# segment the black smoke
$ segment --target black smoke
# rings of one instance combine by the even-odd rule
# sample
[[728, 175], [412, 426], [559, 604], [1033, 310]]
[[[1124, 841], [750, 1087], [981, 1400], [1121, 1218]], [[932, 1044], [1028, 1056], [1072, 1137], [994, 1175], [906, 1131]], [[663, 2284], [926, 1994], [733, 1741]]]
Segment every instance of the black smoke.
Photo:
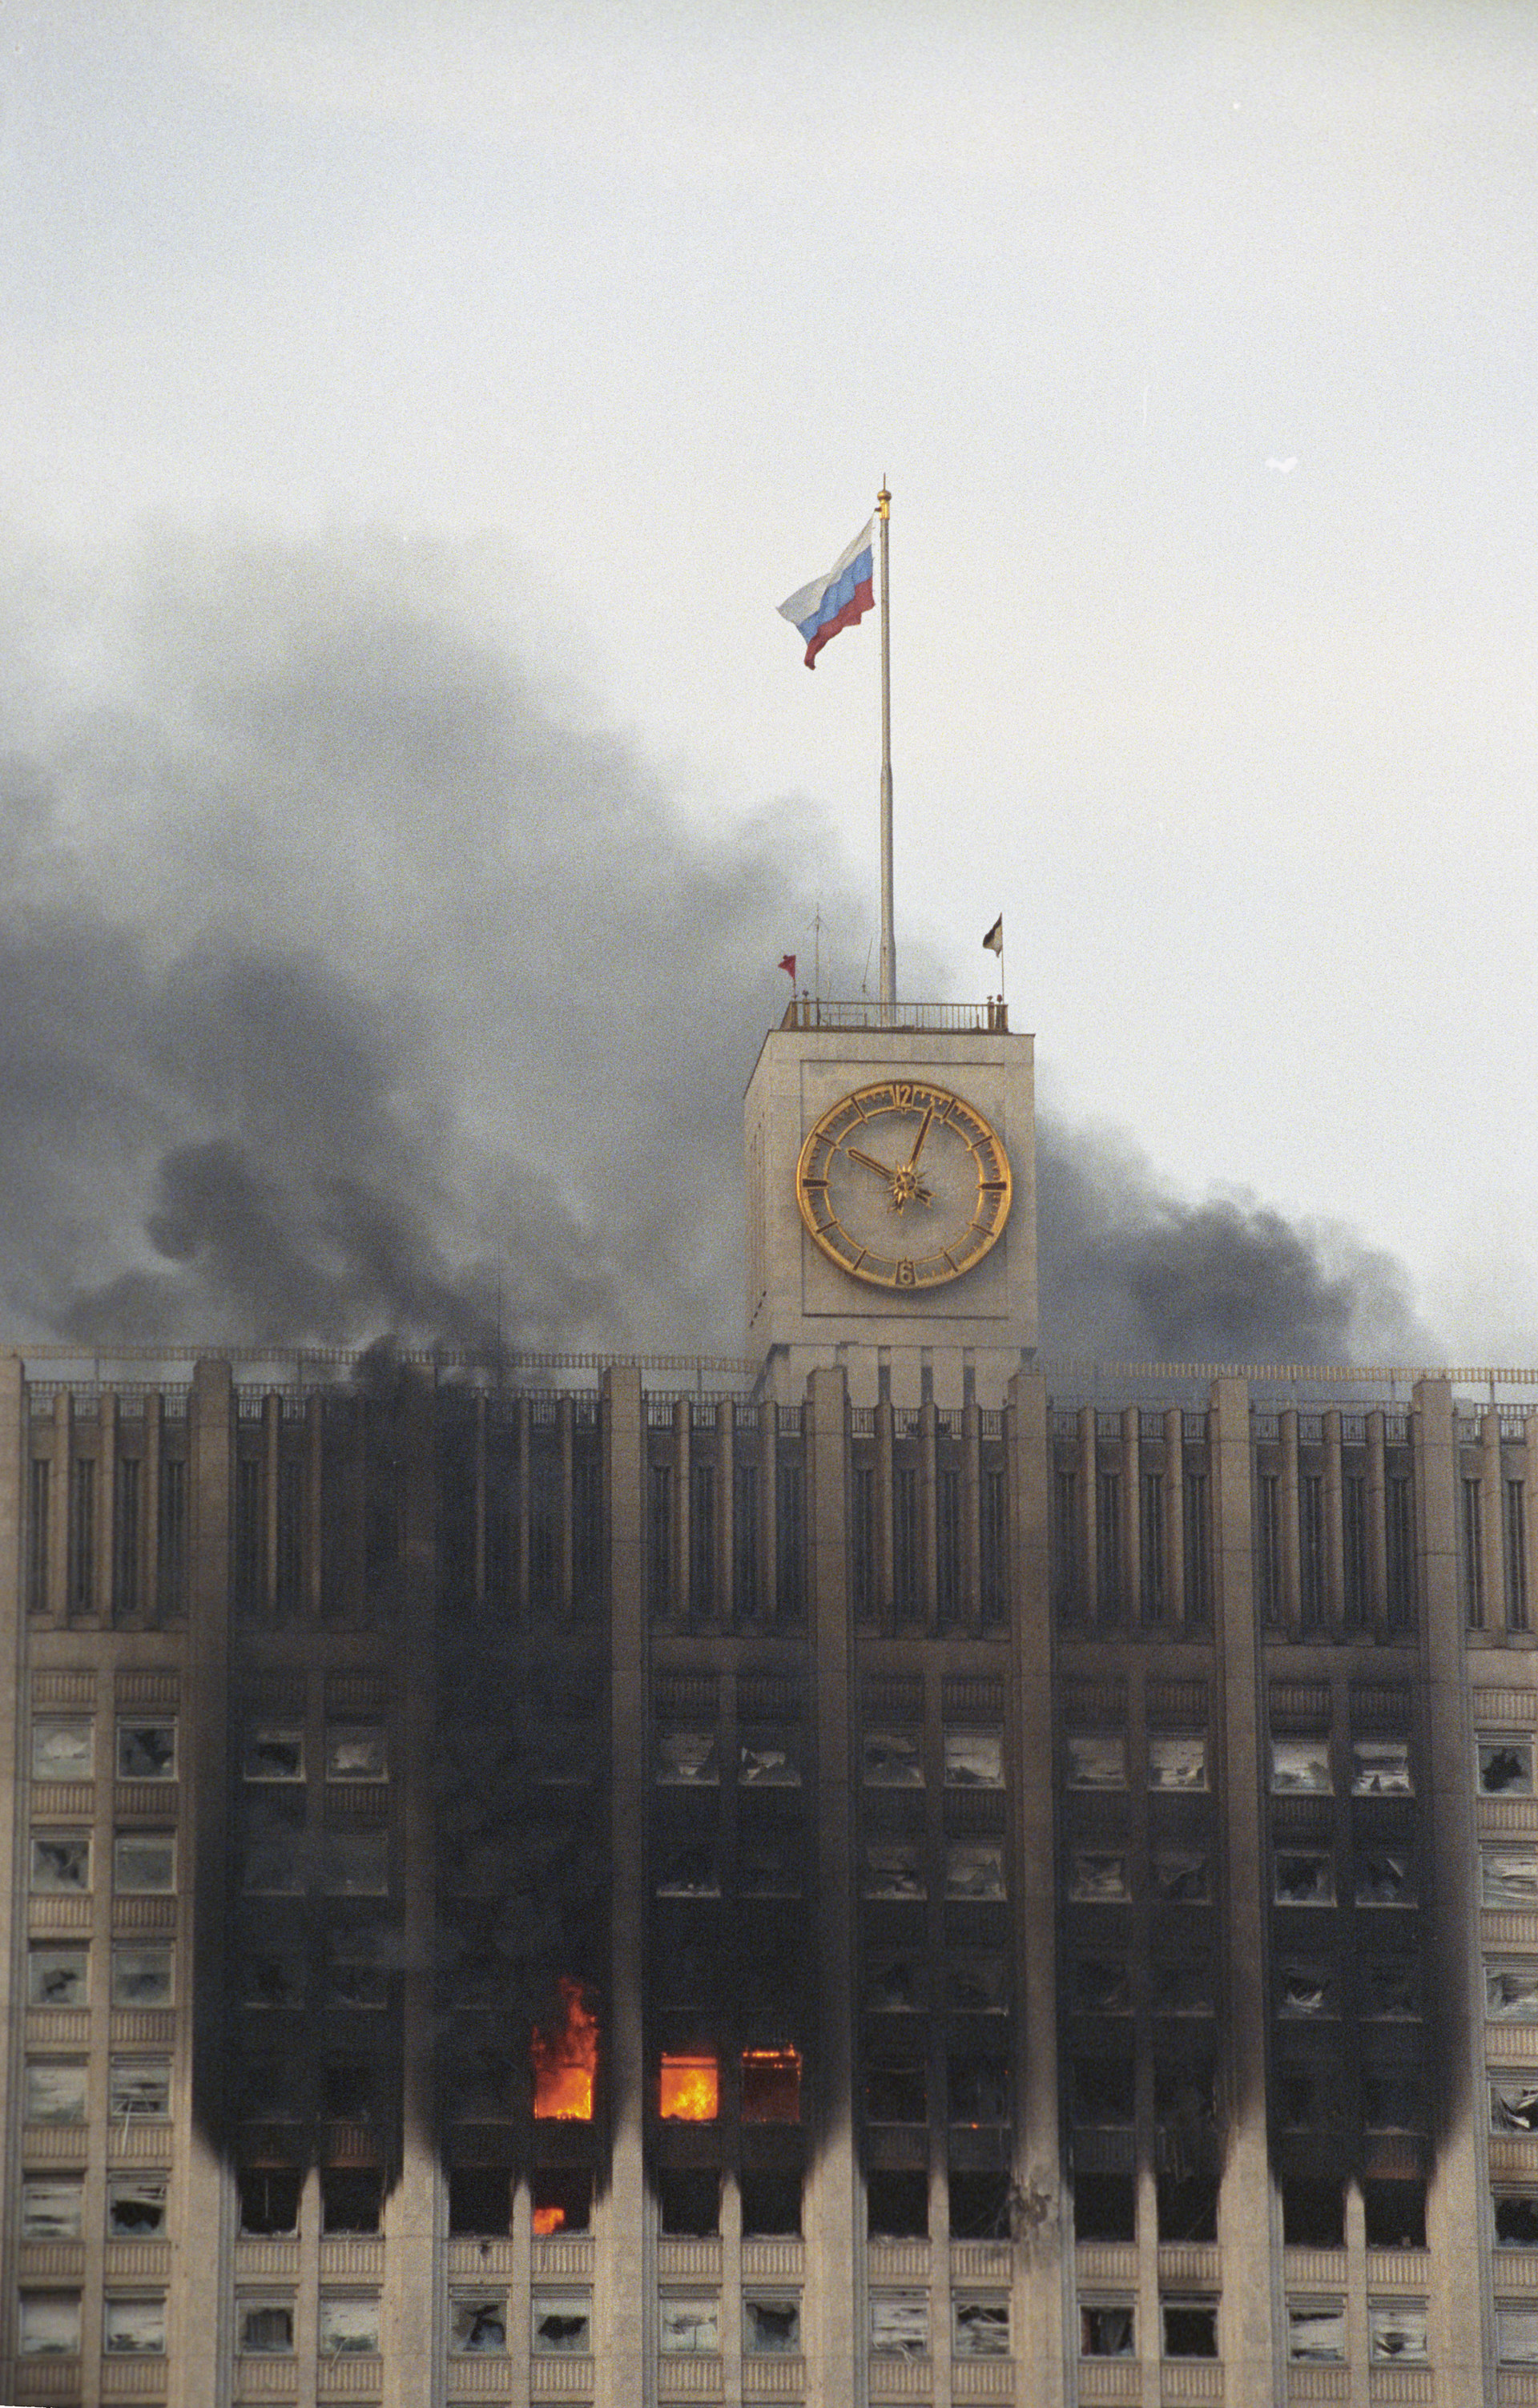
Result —
[[[633, 746], [493, 640], [463, 560], [381, 540], [293, 546], [177, 538], [94, 563], [88, 581], [33, 560], [0, 596], [0, 639], [13, 666], [0, 710], [0, 1310], [18, 1340], [365, 1344], [388, 1332], [410, 1343], [734, 1351], [740, 1345], [740, 1093], [786, 985], [774, 967], [820, 908], [844, 940], [826, 983], [853, 992], [870, 932], [826, 819], [794, 801], [724, 831], [696, 820]], [[1413, 1326], [1401, 1274], [1361, 1247], [1238, 1204], [1182, 1205], [1133, 1156], [1048, 1124], [1041, 1159], [1044, 1343], [1066, 1352], [1139, 1356], [1342, 1358], [1406, 1344]]]

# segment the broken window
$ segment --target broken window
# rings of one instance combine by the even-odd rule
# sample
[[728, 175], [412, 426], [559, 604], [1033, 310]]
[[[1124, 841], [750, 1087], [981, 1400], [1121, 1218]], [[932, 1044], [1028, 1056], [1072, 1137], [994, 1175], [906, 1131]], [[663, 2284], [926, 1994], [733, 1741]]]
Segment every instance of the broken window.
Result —
[[451, 2292], [449, 2349], [452, 2355], [502, 2357], [507, 2354], [507, 2299], [505, 2291], [478, 2290]]
[[88, 1716], [42, 1716], [34, 1719], [32, 1733], [32, 1778], [38, 1782], [88, 1782], [93, 1777], [93, 1724]]
[[882, 2014], [916, 2012], [925, 2002], [924, 1965], [920, 1959], [902, 1958], [871, 1962], [867, 1966], [865, 2002], [868, 2012]]
[[1344, 2195], [1341, 2182], [1316, 2178], [1297, 2178], [1282, 2182], [1281, 2188], [1284, 2246], [1338, 2249], [1344, 2246]]
[[252, 1726], [247, 1732], [242, 1766], [243, 1777], [248, 1782], [301, 1782], [305, 1779], [304, 1735], [301, 1726], [260, 1724]]
[[241, 2166], [236, 2172], [240, 2231], [248, 2235], [266, 2237], [285, 2237], [298, 2231], [302, 2177], [295, 2167]]
[[381, 1933], [361, 1928], [335, 1932], [331, 1937], [325, 1970], [325, 2003], [331, 2007], [349, 2010], [378, 2010], [388, 2004], [388, 1978], [381, 1958], [383, 1952]]
[[1485, 1795], [1524, 1796], [1532, 1794], [1532, 1742], [1531, 1739], [1481, 1736], [1477, 1742], [1477, 1787]]
[[1420, 2014], [1420, 1972], [1417, 1961], [1412, 1957], [1367, 1958], [1362, 1970], [1362, 2015], [1372, 2019], [1418, 2020]]
[[1351, 1786], [1354, 1796], [1410, 1795], [1412, 1791], [1408, 1741], [1401, 1739], [1356, 1738], [1351, 1742], [1352, 1770]]
[[278, 1801], [247, 1812], [242, 1818], [242, 1877], [244, 1892], [252, 1896], [300, 1894], [304, 1888], [304, 1835], [285, 1813], [275, 1811]]
[[801, 2300], [798, 2291], [744, 2292], [742, 2302], [742, 2346], [744, 2356], [798, 2355], [801, 2349]]
[[949, 1899], [980, 1900], [1001, 1899], [1006, 1896], [1002, 1847], [997, 1844], [951, 1843], [946, 1850], [946, 1894]]
[[1002, 1956], [952, 1957], [947, 1972], [947, 2001], [953, 2012], [999, 2014], [1008, 2010], [1006, 1966]]
[[1497, 2245], [1503, 2248], [1538, 2249], [1538, 2192], [1496, 2194], [1492, 2200], [1495, 2237]]
[[28, 2001], [32, 2006], [55, 2008], [84, 2007], [89, 2001], [89, 1953], [87, 1947], [33, 1946], [28, 1955]]
[[1207, 1849], [1163, 1842], [1153, 1849], [1151, 1862], [1154, 1897], [1168, 1902], [1201, 1902], [1210, 1898], [1209, 1858]]
[[1080, 2307], [1080, 2356], [1085, 2358], [1123, 2358], [1134, 2356], [1134, 2313], [1130, 2301], [1084, 2301]]
[[237, 2349], [242, 2356], [289, 2356], [295, 2352], [294, 2306], [291, 2299], [254, 2298], [242, 2294], [237, 2300]]
[[451, 2168], [448, 2178], [449, 2230], [452, 2237], [507, 2237], [510, 2227], [512, 2171], [508, 2165]]
[[1134, 2077], [1132, 2057], [1080, 2056], [1071, 2059], [1071, 2100], [1074, 2120], [1084, 2126], [1130, 2126], [1134, 2112]]
[[741, 1785], [799, 1787], [801, 1780], [800, 1770], [794, 1756], [787, 1747], [765, 1744], [742, 1742], [740, 1749], [739, 1778]]
[[713, 1784], [719, 1782], [719, 1763], [715, 1733], [697, 1730], [664, 1730], [657, 1734], [656, 1781], [666, 1784]]
[[24, 2117], [31, 2124], [71, 2124], [84, 2121], [86, 2106], [86, 2067], [82, 2060], [29, 2059], [25, 2071]]
[[1426, 2244], [1426, 2184], [1422, 2178], [1368, 2180], [1363, 2185], [1366, 2243], [1371, 2248], [1423, 2248]]
[[1496, 2077], [1490, 2084], [1491, 2129], [1498, 2133], [1506, 2132], [1532, 2135], [1538, 2134], [1538, 2078], [1522, 2073]]
[[1215, 2175], [1184, 2172], [1167, 2165], [1159, 2167], [1156, 2176], [1156, 2213], [1157, 2236], [1161, 2243], [1208, 2243], [1216, 2241], [1217, 2183]]
[[979, 2294], [957, 2293], [953, 2297], [953, 2354], [959, 2358], [1008, 2358], [1011, 2354], [1010, 2301], [1007, 2293]]
[[170, 2114], [170, 2066], [168, 2058], [113, 2057], [109, 2065], [108, 2113], [114, 2120], [165, 2120]]
[[924, 1786], [921, 1735], [915, 1731], [871, 1730], [865, 1734], [863, 1747], [864, 1781], [870, 1786]]
[[79, 2355], [81, 2337], [80, 2295], [77, 2292], [22, 2291], [20, 2300], [18, 2355], [28, 2358]]
[[1538, 1911], [1538, 1849], [1530, 1842], [1525, 1843], [1481, 1847], [1481, 1901], [1484, 1906], [1531, 1912]]
[[659, 2169], [656, 2178], [660, 2228], [666, 2237], [706, 2238], [720, 2233], [721, 2174], [714, 2169]]
[[1368, 1849], [1358, 1852], [1355, 1864], [1355, 1899], [1358, 1905], [1410, 1905], [1416, 1899], [1413, 1861], [1404, 1850]]
[[324, 2235], [358, 2235], [377, 2233], [381, 2226], [381, 2177], [377, 2169], [330, 2166], [321, 2170], [322, 2230]]
[[22, 2181], [21, 2233], [24, 2240], [50, 2242], [79, 2240], [82, 2232], [83, 2183], [81, 2178], [32, 2176]]
[[1148, 1742], [1148, 1784], [1151, 1790], [1202, 1791], [1207, 1788], [1206, 1744], [1205, 1738], [1151, 1735]]
[[1329, 1852], [1277, 1849], [1275, 1858], [1275, 1902], [1289, 1905], [1331, 1905], [1334, 1901], [1334, 1883], [1332, 1863]]
[[169, 2007], [173, 1999], [173, 1951], [170, 1945], [137, 1945], [119, 1943], [113, 1946], [111, 1956], [111, 2001], [117, 2007]]
[[1332, 1789], [1329, 1740], [1325, 1738], [1272, 1738], [1272, 1790], [1279, 1794], [1305, 1793], [1329, 1794]]
[[164, 2355], [166, 2347], [166, 2315], [165, 2296], [113, 2297], [109, 2295], [104, 2304], [102, 2348], [107, 2355]]
[[801, 2179], [798, 2173], [743, 2171], [740, 2177], [743, 2237], [772, 2237], [799, 2235], [801, 2229]]
[[331, 1831], [323, 1835], [323, 1879], [325, 1893], [334, 1896], [385, 1896], [389, 1888], [389, 1833], [381, 1830]]
[[659, 2301], [659, 2351], [666, 2356], [718, 2356], [720, 2351], [720, 2314], [718, 2299], [712, 2296], [664, 2297]]
[[1362, 2076], [1362, 2120], [1366, 2130], [1421, 2130], [1425, 2123], [1424, 2088], [1418, 2067], [1395, 2065], [1367, 2068]]
[[1538, 2309], [1497, 2304], [1496, 2315], [1499, 2359], [1503, 2364], [1538, 2365]]
[[1282, 2064], [1277, 2071], [1277, 2090], [1281, 2123], [1286, 2130], [1315, 2130], [1333, 2128], [1339, 2120], [1338, 2105], [1332, 2073], [1323, 2067], [1305, 2063]]
[[951, 2172], [949, 2179], [950, 2230], [953, 2240], [1011, 2238], [1011, 2180], [1006, 2172], [996, 2171]]
[[321, 2292], [317, 2341], [318, 2352], [322, 2358], [370, 2355], [379, 2353], [381, 2325], [379, 2298], [373, 2295]]
[[30, 1886], [35, 1895], [80, 1895], [89, 1892], [91, 1885], [90, 1839], [87, 1833], [47, 1833], [35, 1831], [32, 1836]]
[[922, 1899], [927, 1895], [920, 1849], [913, 1844], [870, 1843], [865, 1852], [866, 1868], [864, 1895], [876, 1899]]
[[1525, 2023], [1538, 2022], [1538, 1964], [1510, 1962], [1502, 1964], [1487, 1964], [1485, 1971], [1487, 2019], [1494, 2022]]
[[1212, 2014], [1215, 2010], [1215, 1986], [1210, 1964], [1200, 1956], [1176, 1963], [1156, 1963], [1153, 1969], [1153, 2001], [1156, 2014], [1170, 2015]]
[[1373, 2364], [1423, 2364], [1428, 2362], [1428, 2311], [1424, 2302], [1369, 2301], [1369, 2361]]
[[[1081, 2172], [1075, 2175], [1073, 2189], [1073, 2225], [1076, 2239], [1081, 2242], [1134, 2242], [1136, 2235], [1135, 2178], [1129, 2173], [1099, 2173]], [[956, 2179], [953, 2176], [953, 2195]]]
[[536, 2168], [531, 2176], [532, 2228], [535, 2238], [547, 2237], [558, 2232], [572, 2233], [585, 2232], [590, 2229], [593, 2194], [593, 2175], [590, 2168]]
[[974, 2128], [1003, 2125], [1009, 2121], [1009, 2082], [1007, 2066], [1000, 2060], [968, 2055], [949, 2057], [947, 2071], [950, 2121], [953, 2125]]
[[167, 2203], [167, 2176], [162, 2172], [143, 2175], [110, 2174], [108, 2179], [108, 2233], [113, 2238], [144, 2238], [163, 2235], [166, 2229]]
[[1127, 1751], [1125, 1738], [1118, 1734], [1068, 1734], [1066, 1739], [1068, 1787], [1099, 1790], [1121, 1790], [1127, 1786]]
[[743, 2123], [795, 2123], [800, 2120], [801, 2058], [795, 2047], [744, 2049], [740, 2061], [740, 2111]]
[[882, 2124], [922, 2124], [927, 2121], [927, 2110], [926, 2068], [921, 2061], [876, 2063], [867, 2067], [865, 2077], [865, 2111], [869, 2122]]
[[1217, 2335], [1217, 2308], [1215, 2300], [1169, 2300], [1161, 2301], [1163, 2356], [1167, 2359], [1215, 2359], [1218, 2357]]
[[928, 2295], [918, 2291], [872, 2292], [870, 2301], [870, 2355], [913, 2361], [923, 2358], [928, 2354]]
[[743, 1897], [797, 1898], [802, 1894], [798, 1845], [786, 1837], [741, 1834], [739, 1840], [738, 1865], [738, 1891]]
[[1122, 1851], [1107, 1851], [1078, 1847], [1071, 1850], [1069, 1881], [1069, 1898], [1080, 1903], [1129, 1902], [1131, 1894], [1127, 1857]]
[[1125, 1959], [1079, 1958], [1074, 1965], [1074, 1996], [1079, 2013], [1128, 2014], [1132, 2011], [1129, 1973]]
[[554, 2291], [541, 2288], [535, 2290], [531, 2302], [531, 2349], [535, 2356], [588, 2356], [592, 2350], [592, 2300], [589, 2289]]
[[870, 2239], [906, 2239], [926, 2237], [928, 2232], [928, 2176], [922, 2171], [871, 2171], [867, 2176], [867, 2204], [868, 2234]]
[[122, 1720], [117, 1726], [117, 1778], [122, 1781], [170, 1781], [177, 1777], [177, 1734], [174, 1720]]
[[1293, 2363], [1343, 2363], [1345, 2354], [1345, 2315], [1344, 2302], [1338, 2300], [1314, 2302], [1288, 2301], [1286, 2311], [1287, 2358]]
[[694, 2122], [715, 2121], [719, 2114], [719, 2066], [714, 2053], [683, 2054], [664, 2052], [659, 2060], [659, 2114], [662, 2119]]
[[388, 1774], [385, 1727], [378, 1724], [328, 1724], [325, 1734], [325, 1776], [330, 1782], [384, 1782]]
[[1003, 1785], [1002, 1734], [999, 1730], [947, 1729], [943, 1734], [943, 1781], [946, 1785], [999, 1787]]
[[715, 1897], [720, 1895], [720, 1880], [714, 1842], [707, 1840], [676, 1841], [662, 1852], [655, 1893], [661, 1897]]
[[1331, 1967], [1310, 1961], [1295, 1961], [1279, 1967], [1277, 1985], [1277, 2014], [1284, 2017], [1315, 2019], [1332, 2018], [1339, 2014], [1335, 1973]]
[[117, 1833], [114, 1844], [114, 1888], [120, 1895], [173, 1893], [176, 1885], [176, 1845], [174, 1834], [168, 1831], [133, 1831]]

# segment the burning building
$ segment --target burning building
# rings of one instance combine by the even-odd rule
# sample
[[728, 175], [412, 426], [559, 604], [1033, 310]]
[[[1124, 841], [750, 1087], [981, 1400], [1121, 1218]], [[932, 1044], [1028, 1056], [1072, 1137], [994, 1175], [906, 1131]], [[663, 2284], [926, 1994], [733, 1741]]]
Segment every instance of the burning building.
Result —
[[523, 2403], [1108, 2401], [1538, 2401], [1538, 1704], [1529, 1587], [1538, 1487], [1538, 1386], [1476, 1402], [1450, 1373], [1043, 1364], [1036, 1344], [1031, 1050], [1000, 1009], [793, 1005], [748, 1087], [747, 1354], [729, 1363], [294, 1365], [248, 1357], [0, 1363], [0, 1570], [13, 1668], [1, 1796], [12, 1855], [0, 2390], [25, 2402]]

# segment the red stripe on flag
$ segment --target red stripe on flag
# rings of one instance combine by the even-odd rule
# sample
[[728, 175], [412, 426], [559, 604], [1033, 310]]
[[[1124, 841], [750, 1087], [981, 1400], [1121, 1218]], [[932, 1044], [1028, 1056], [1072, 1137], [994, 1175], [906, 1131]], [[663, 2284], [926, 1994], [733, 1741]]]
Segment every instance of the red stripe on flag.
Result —
[[856, 624], [873, 606], [873, 580], [868, 578], [857, 586], [850, 598], [834, 616], [816, 631], [809, 642], [805, 657], [805, 665], [812, 669], [818, 651], [836, 634]]

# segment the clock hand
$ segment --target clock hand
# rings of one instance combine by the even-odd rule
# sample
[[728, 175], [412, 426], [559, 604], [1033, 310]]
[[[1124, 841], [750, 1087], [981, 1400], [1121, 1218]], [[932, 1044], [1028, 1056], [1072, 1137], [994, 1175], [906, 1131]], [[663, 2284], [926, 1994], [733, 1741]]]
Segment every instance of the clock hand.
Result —
[[926, 1108], [906, 1168], [911, 1171], [915, 1168], [934, 1114], [934, 1108], [931, 1103]]
[[849, 1146], [845, 1150], [850, 1157], [890, 1182], [895, 1181], [896, 1175], [894, 1171], [856, 1147]]

